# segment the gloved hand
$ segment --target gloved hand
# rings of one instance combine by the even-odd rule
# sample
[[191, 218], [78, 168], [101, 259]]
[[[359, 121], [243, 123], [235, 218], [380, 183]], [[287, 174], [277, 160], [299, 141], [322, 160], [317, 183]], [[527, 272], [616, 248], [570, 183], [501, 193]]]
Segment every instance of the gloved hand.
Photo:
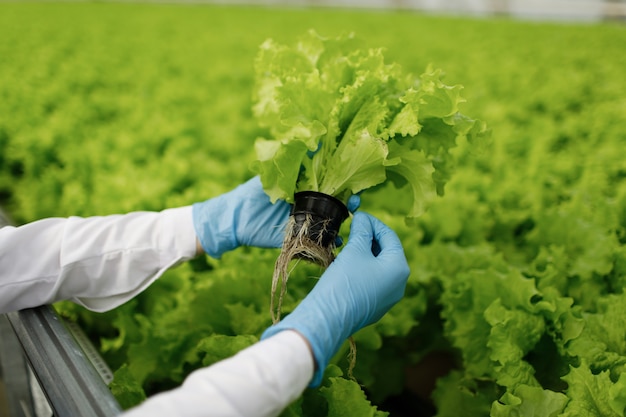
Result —
[[[283, 330], [290, 329], [296, 330], [308, 340], [312, 348], [316, 363], [316, 370], [310, 386], [315, 387], [319, 385], [328, 362], [348, 337], [360, 329], [379, 320], [390, 308], [402, 298], [410, 271], [399, 239], [393, 231], [376, 218], [363, 212], [358, 212], [354, 216], [348, 241], [345, 247], [324, 273], [313, 289], [300, 303], [291, 314], [287, 315], [282, 321], [267, 329], [262, 336], [263, 340]], [[372, 252], [376, 247], [377, 256]]]
[[280, 200], [273, 204], [263, 189], [260, 179], [256, 176], [233, 190], [222, 195], [203, 202], [194, 204], [192, 210], [194, 227], [199, 241], [206, 253], [215, 258], [219, 258], [226, 252], [241, 246], [254, 246], [266, 248], [277, 248], [281, 246], [284, 238], [284, 231], [290, 211], [290, 205], [284, 201]]
[[348, 210], [352, 213], [356, 212], [356, 211], [360, 206], [361, 202], [360, 195], [356, 194], [350, 196], [346, 205], [347, 205]]
[[[277, 248], [282, 246], [285, 228], [291, 208], [289, 204], [282, 200], [272, 204], [263, 189], [260, 178], [256, 176], [233, 190], [220, 196], [193, 205], [192, 211], [194, 227], [199, 241], [205, 253], [215, 258], [220, 258], [225, 252], [235, 249], [240, 246], [253, 246], [265, 248]], [[347, 206], [350, 212], [356, 211], [361, 203], [359, 195], [352, 195], [349, 200]], [[337, 237], [337, 247], [342, 244], [341, 238]]]

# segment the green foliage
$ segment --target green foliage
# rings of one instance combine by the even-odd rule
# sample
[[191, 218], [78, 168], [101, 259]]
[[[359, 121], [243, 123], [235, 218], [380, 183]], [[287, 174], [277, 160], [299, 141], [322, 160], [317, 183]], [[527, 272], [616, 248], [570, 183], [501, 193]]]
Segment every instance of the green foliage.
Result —
[[122, 407], [126, 409], [138, 404], [146, 399], [144, 391], [142, 387], [133, 376], [126, 365], [124, 365], [114, 372], [114, 380], [111, 382], [110, 387], [111, 391]]
[[[330, 386], [320, 388], [320, 393], [328, 402], [328, 416], [347, 417], [387, 417], [388, 413], [376, 410], [376, 408], [371, 406], [365, 395], [358, 385], [351, 381], [338, 377], [330, 378]], [[350, 404], [350, 408], [345, 406], [346, 403]]]
[[[384, 411], [402, 390], [433, 405], [438, 416], [533, 416], [624, 415], [626, 346], [624, 285], [626, 281], [626, 160], [623, 156], [626, 134], [625, 32], [623, 26], [605, 23], [584, 25], [514, 22], [503, 19], [460, 19], [397, 13], [133, 4], [79, 3], [0, 3], [0, 203], [20, 223], [48, 216], [97, 215], [134, 210], [157, 210], [203, 200], [229, 190], [252, 175], [256, 137], [269, 137], [268, 129], [259, 127], [253, 113], [255, 81], [254, 60], [264, 39], [273, 38], [277, 45], [292, 44], [308, 27], [331, 39], [352, 31], [368, 46], [383, 48], [386, 59], [417, 75], [430, 65], [447, 71], [436, 76], [450, 85], [462, 84], [473, 115], [489, 122], [493, 142], [478, 152], [463, 139], [450, 151], [455, 160], [454, 175], [433, 178], [435, 184], [445, 184], [445, 195], [432, 201], [427, 212], [409, 224], [403, 220], [412, 198], [389, 186], [376, 186], [363, 194], [361, 209], [375, 214], [399, 232], [412, 270], [405, 298], [380, 321], [355, 335], [358, 351], [354, 373], [363, 390], [344, 376], [347, 348], [336, 356], [320, 389], [307, 391], [284, 415], [324, 416], [333, 408], [339, 416], [364, 407], [362, 415]], [[107, 314], [93, 314], [68, 304], [59, 305], [63, 313], [76, 318], [95, 341], [116, 374], [111, 388], [125, 407], [178, 384], [192, 370], [252, 343], [270, 322], [269, 289], [276, 252], [242, 248], [216, 260], [201, 260], [173, 269], [133, 301]], [[432, 383], [434, 391], [424, 392], [405, 381], [405, 372], [440, 350], [451, 354], [450, 369]], [[310, 289], [321, 270], [311, 266], [294, 271], [283, 309], [288, 313]], [[424, 123], [418, 137], [438, 136], [440, 125]], [[310, 63], [303, 62], [290, 68], [295, 74]], [[446, 163], [430, 148], [433, 163]], [[311, 135], [319, 134], [319, 126], [310, 124]]]
[[231, 357], [241, 350], [253, 344], [259, 340], [256, 337], [248, 334], [244, 335], [229, 336], [220, 334], [214, 334], [203, 339], [198, 345], [197, 350], [205, 354], [205, 355], [202, 361], [202, 366], [209, 366], [224, 359]]
[[450, 152], [461, 138], [478, 146], [485, 141], [488, 133], [484, 123], [469, 118], [459, 112], [461, 86], [446, 86], [441, 80], [442, 73], [429, 68], [418, 78], [404, 73], [398, 65], [386, 63], [381, 49], [368, 48], [351, 36], [325, 38], [311, 31], [290, 48], [270, 40], [263, 43], [255, 63], [254, 114], [262, 127], [268, 130], [270, 138], [260, 137], [256, 142], [257, 159], [253, 166], [272, 200], [283, 199], [292, 202], [295, 192], [313, 190], [334, 196], [345, 202], [351, 195], [384, 183], [390, 177], [406, 193], [411, 195], [410, 204], [404, 208], [407, 218], [421, 216], [437, 193], [443, 194], [443, 187], [452, 174], [454, 160]]

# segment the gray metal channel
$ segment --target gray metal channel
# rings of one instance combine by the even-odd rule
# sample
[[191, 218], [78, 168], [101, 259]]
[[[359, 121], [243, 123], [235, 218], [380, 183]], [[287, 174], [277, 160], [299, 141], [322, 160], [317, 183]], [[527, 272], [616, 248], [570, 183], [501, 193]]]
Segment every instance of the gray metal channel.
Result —
[[[4, 383], [10, 417], [40, 417], [53, 415], [60, 417], [106, 417], [115, 416], [121, 413], [121, 408], [111, 393], [107, 385], [111, 378], [110, 370], [82, 332], [71, 323], [66, 323], [50, 305], [0, 315], [0, 356], [1, 376]], [[0, 228], [11, 222], [0, 208]], [[47, 404], [41, 404], [42, 400]]]

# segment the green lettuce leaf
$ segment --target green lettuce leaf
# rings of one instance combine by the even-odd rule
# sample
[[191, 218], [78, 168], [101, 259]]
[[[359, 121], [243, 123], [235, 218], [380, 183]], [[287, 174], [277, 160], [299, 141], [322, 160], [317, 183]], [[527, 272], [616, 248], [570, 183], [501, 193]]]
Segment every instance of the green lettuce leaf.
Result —
[[261, 175], [266, 193], [270, 196], [271, 201], [274, 202], [278, 199], [293, 200], [293, 194], [284, 190], [293, 188], [292, 182], [293, 178], [297, 177], [308, 150], [305, 144], [300, 141], [293, 141], [282, 144], [274, 141], [259, 139], [255, 144], [255, 148], [259, 159], [253, 163], [252, 169]]
[[532, 386], [539, 386], [534, 376], [534, 369], [524, 358], [540, 339], [545, 329], [545, 323], [541, 317], [520, 309], [509, 309], [503, 306], [500, 299], [496, 299], [484, 312], [485, 318], [492, 327], [487, 344], [491, 352], [490, 359], [495, 362], [494, 368], [497, 384], [508, 387], [516, 387], [521, 384]]
[[569, 400], [564, 394], [544, 389], [536, 386], [520, 385], [515, 389], [514, 393], [508, 392], [503, 395], [501, 399], [492, 404], [491, 413], [491, 417], [516, 417], [520, 416], [531, 417], [558, 417]]
[[146, 399], [146, 395], [141, 385], [134, 377], [128, 368], [126, 364], [124, 364], [114, 372], [114, 379], [109, 385], [110, 390], [123, 409], [128, 409], [142, 402]]
[[385, 170], [385, 163], [389, 151], [387, 145], [382, 139], [371, 136], [366, 130], [353, 139], [342, 141], [337, 152], [332, 155], [327, 162], [327, 171], [320, 185], [319, 191], [331, 195], [336, 195], [339, 190], [349, 190], [355, 194], [362, 190], [381, 183], [386, 179]]
[[197, 346], [197, 351], [205, 355], [202, 360], [202, 366], [209, 366], [224, 359], [229, 358], [233, 356], [240, 351], [258, 342], [258, 337], [251, 335], [244, 335], [230, 336], [218, 334], [215, 334], [202, 339]]
[[584, 325], [579, 336], [570, 341], [566, 348], [567, 354], [579, 358], [589, 365], [593, 371], [602, 371], [607, 370], [615, 372], [620, 372], [626, 364], [626, 293], [608, 295], [597, 300], [597, 311], [592, 313], [583, 313]]
[[[366, 396], [360, 387], [356, 382], [339, 377], [329, 377], [330, 384], [319, 389], [320, 394], [328, 401], [328, 416], [361, 417], [384, 417], [390, 415], [386, 412], [380, 411], [367, 400]], [[350, 404], [350, 407], [345, 407], [345, 404]]]
[[626, 374], [622, 373], [616, 383], [612, 385], [609, 389], [609, 404], [612, 410], [619, 415], [624, 415], [626, 411]]
[[428, 205], [436, 196], [435, 183], [433, 179], [433, 173], [435, 170], [432, 164], [421, 151], [410, 149], [396, 142], [390, 142], [389, 146], [390, 150], [390, 162], [387, 163], [387, 171], [397, 175], [407, 180], [405, 188], [409, 188], [412, 194], [412, 202], [411, 207], [405, 209], [406, 217], [415, 217], [419, 216], [425, 212]]
[[[608, 370], [597, 374], [592, 373], [588, 365], [583, 362], [579, 367], [570, 367], [570, 372], [562, 379], [568, 383], [567, 395], [570, 399], [562, 415], [564, 417], [571, 417], [575, 416], [580, 417], [602, 416], [609, 417], [623, 415], [623, 409], [618, 413], [611, 407], [620, 405], [616, 398], [613, 402], [611, 399], [611, 391], [614, 385], [610, 378]], [[622, 381], [620, 384], [620, 391], [624, 390]]]
[[445, 184], [451, 177], [455, 164], [452, 150], [460, 137], [468, 137], [468, 143], [475, 144], [488, 134], [484, 124], [459, 113], [459, 104], [464, 101], [460, 94], [462, 87], [445, 85], [441, 80], [442, 72], [429, 67], [420, 78], [404, 73], [398, 65], [386, 63], [381, 49], [365, 48], [352, 36], [341, 36], [334, 39], [324, 38], [310, 30], [294, 47], [288, 47], [269, 40], [262, 44], [255, 63], [255, 81], [253, 113], [261, 127], [266, 129], [267, 135], [258, 138], [256, 144], [257, 159], [251, 169], [260, 176], [265, 190], [273, 201], [280, 198], [292, 202], [294, 193], [307, 190], [318, 191], [334, 196], [345, 202], [350, 196], [381, 184], [391, 179], [412, 194], [412, 202], [403, 211], [406, 217], [417, 217], [424, 212], [437, 193], [441, 195]]
[[492, 402], [496, 400], [499, 394], [493, 385], [476, 380], [465, 376], [463, 372], [454, 370], [447, 375], [437, 380], [436, 387], [432, 395], [433, 401], [437, 408], [437, 412], [436, 417], [480, 416], [488, 416], [489, 414]]

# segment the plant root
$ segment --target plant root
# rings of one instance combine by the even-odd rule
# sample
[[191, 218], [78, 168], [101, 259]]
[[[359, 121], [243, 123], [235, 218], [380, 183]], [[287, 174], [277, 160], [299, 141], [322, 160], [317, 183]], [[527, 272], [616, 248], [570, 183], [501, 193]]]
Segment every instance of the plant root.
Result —
[[[307, 214], [301, 225], [297, 223], [293, 216], [290, 217], [286, 227], [285, 237], [283, 241], [282, 249], [276, 261], [272, 279], [270, 306], [272, 321], [275, 324], [280, 321], [283, 300], [286, 292], [287, 283], [289, 276], [289, 266], [292, 260], [297, 259], [303, 259], [325, 268], [329, 266], [335, 258], [334, 251], [336, 247], [334, 242], [324, 248], [321, 242], [323, 233], [318, 234], [317, 240], [312, 240], [309, 236], [310, 230], [314, 225], [317, 227], [321, 226], [322, 230], [326, 230], [327, 226], [318, 222], [315, 223], [311, 215]], [[281, 282], [280, 292], [276, 301], [278, 282]]]
[[[282, 249], [276, 261], [272, 279], [270, 305], [270, 310], [273, 324], [280, 322], [283, 301], [286, 291], [290, 272], [289, 267], [292, 260], [305, 260], [326, 268], [332, 263], [335, 258], [334, 251], [337, 247], [333, 241], [327, 246], [322, 245], [322, 238], [330, 220], [319, 222], [314, 220], [311, 215], [307, 214], [303, 222], [299, 225], [293, 216], [290, 217], [286, 227], [285, 237], [283, 241]], [[350, 350], [348, 354], [349, 364], [347, 374], [349, 379], [356, 381], [353, 375], [353, 370], [356, 364], [356, 355], [357, 351], [354, 339], [351, 335], [348, 339]], [[315, 240], [310, 238], [310, 228], [323, 230], [318, 234]], [[280, 281], [280, 291], [277, 296], [277, 288]]]
[[350, 351], [349, 350], [348, 357], [349, 364], [348, 366], [347, 375], [350, 380], [357, 381], [353, 374], [353, 371], [356, 365], [356, 358], [357, 350], [355, 341], [352, 335], [348, 338]]

